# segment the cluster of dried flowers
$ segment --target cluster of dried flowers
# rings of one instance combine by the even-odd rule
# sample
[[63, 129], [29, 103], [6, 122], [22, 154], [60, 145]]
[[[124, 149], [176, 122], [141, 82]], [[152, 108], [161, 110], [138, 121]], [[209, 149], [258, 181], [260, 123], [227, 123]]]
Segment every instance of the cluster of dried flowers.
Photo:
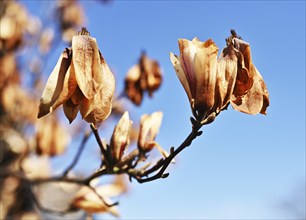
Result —
[[[21, 82], [21, 73], [16, 56], [19, 49], [27, 45], [26, 34], [38, 34], [40, 53], [45, 54], [49, 53], [56, 32], [51, 28], [41, 29], [41, 25], [28, 31], [34, 19], [28, 15], [24, 7], [15, 1], [5, 1], [0, 3], [3, 8], [0, 22], [3, 29], [0, 33], [0, 98], [0, 199], [1, 218], [42, 219], [46, 213], [70, 214], [82, 209], [88, 218], [94, 213], [108, 213], [119, 217], [119, 211], [111, 199], [121, 195], [128, 190], [124, 177], [128, 176], [130, 180], [134, 179], [141, 183], [167, 177], [166, 168], [183, 149], [190, 145], [193, 140], [201, 134], [200, 130], [203, 125], [213, 122], [220, 112], [231, 104], [234, 109], [249, 114], [265, 114], [269, 103], [269, 95], [262, 77], [252, 61], [250, 45], [232, 30], [230, 37], [226, 39], [226, 45], [218, 59], [218, 48], [211, 39], [203, 42], [196, 38], [191, 41], [179, 38], [180, 57], [170, 53], [170, 58], [178, 77], [184, 88], [189, 99], [192, 112], [192, 131], [179, 147], [170, 149], [167, 153], [155, 140], [161, 126], [163, 115], [162, 111], [141, 115], [138, 132], [136, 132], [128, 111], [117, 103], [115, 96], [115, 80], [112, 72], [101, 53], [96, 39], [90, 36], [85, 28], [76, 33], [75, 29], [84, 23], [84, 14], [77, 0], [73, 1], [57, 1], [56, 11], [62, 39], [71, 42], [71, 46], [64, 49], [51, 73], [43, 90], [40, 102], [35, 94], [40, 87], [35, 85], [34, 90], [25, 89]], [[158, 62], [149, 58], [146, 54], [142, 53], [138, 63], [127, 72], [124, 92], [127, 98], [135, 104], [140, 105], [146, 92], [151, 96], [162, 84], [162, 72]], [[93, 133], [101, 152], [98, 161], [97, 170], [88, 175], [78, 176], [72, 170], [79, 160], [86, 143]], [[83, 137], [76, 154], [67, 168], [59, 175], [54, 176], [50, 162], [52, 157], [64, 154], [71, 139], [71, 135]], [[115, 127], [108, 143], [100, 138], [99, 127], [111, 115], [118, 115], [119, 111], [121, 117]], [[82, 118], [90, 124], [91, 131], [82, 129], [69, 132], [67, 125], [63, 125], [60, 119], [61, 111], [57, 111], [62, 104], [64, 114], [71, 124], [75, 119], [74, 127], [83, 126], [80, 120], [75, 120], [79, 112]], [[151, 161], [150, 154], [156, 148], [163, 156], [154, 163]], [[116, 177], [108, 184], [99, 184], [99, 178], [111, 175]], [[38, 84], [42, 85], [42, 77], [37, 77]], [[55, 198], [61, 198], [61, 204]], [[38, 105], [38, 114], [36, 119]]]
[[200, 120], [204, 123], [211, 123], [219, 113], [227, 107], [231, 103], [234, 109], [249, 114], [266, 114], [266, 109], [269, 105], [269, 95], [262, 77], [252, 62], [250, 44], [244, 41], [232, 29], [230, 37], [226, 39], [227, 46], [222, 51], [218, 60], [217, 58], [218, 52], [218, 48], [211, 39], [203, 42], [195, 38], [191, 41], [184, 39], [179, 39], [180, 56], [178, 57], [171, 53], [170, 57], [178, 77], [182, 84], [187, 94], [195, 118]]
[[138, 63], [130, 68], [126, 76], [125, 81], [125, 94], [134, 104], [139, 105], [142, 103], [143, 97], [144, 92], [148, 92], [149, 96], [152, 97], [154, 92], [159, 88], [162, 82], [162, 72], [159, 65], [157, 61], [150, 59], [143, 51], [140, 58]]

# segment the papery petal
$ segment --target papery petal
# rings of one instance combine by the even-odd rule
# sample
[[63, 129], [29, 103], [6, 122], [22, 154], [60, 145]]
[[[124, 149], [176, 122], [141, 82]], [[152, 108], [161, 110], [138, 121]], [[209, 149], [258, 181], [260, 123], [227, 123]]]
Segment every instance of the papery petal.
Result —
[[258, 70], [254, 67], [253, 71], [254, 77], [254, 82], [252, 87], [248, 93], [244, 96], [241, 98], [232, 97], [232, 101], [231, 103], [234, 109], [248, 114], [256, 114], [260, 113], [262, 114], [266, 114], [266, 109], [269, 105], [269, 95], [262, 77]]
[[82, 92], [87, 99], [92, 99], [96, 93], [100, 90], [101, 86], [102, 78], [101, 68], [102, 70], [101, 64], [98, 46], [97, 45], [96, 39], [89, 36], [83, 35], [78, 35], [73, 37], [72, 42], [72, 49], [73, 53], [72, 58], [72, 63], [75, 69], [76, 80]]
[[201, 115], [205, 116], [213, 107], [215, 103], [215, 88], [217, 77], [217, 60], [218, 48], [211, 39], [204, 42], [200, 42], [199, 40], [195, 39], [192, 41], [196, 47], [197, 51], [194, 58], [193, 68], [196, 74], [196, 83], [195, 104], [195, 108]]
[[122, 157], [125, 150], [129, 143], [129, 131], [132, 124], [132, 122], [129, 118], [129, 115], [127, 111], [126, 111], [121, 118], [118, 123], [115, 127], [111, 140], [110, 147], [111, 156], [114, 161], [114, 162], [119, 161]]
[[240, 39], [236, 38], [232, 39], [235, 49], [236, 47], [235, 51], [239, 51], [241, 54], [237, 53], [238, 63], [238, 69], [236, 81], [236, 84], [233, 92], [236, 97], [242, 96], [248, 92], [251, 88], [253, 84], [253, 80], [254, 74], [251, 70], [252, 65], [253, 66], [252, 62], [251, 57], [250, 47], [248, 43]]
[[197, 52], [197, 49], [193, 42], [186, 39], [179, 39], [178, 41], [180, 52], [180, 63], [188, 83], [191, 94], [192, 97], [195, 98], [196, 92], [196, 71], [194, 68], [194, 58]]
[[220, 57], [218, 61], [217, 78], [216, 91], [215, 97], [216, 101], [216, 111], [217, 113], [226, 107], [229, 102], [234, 89], [237, 75], [238, 67], [238, 61], [240, 56], [241, 58], [241, 54], [238, 50], [234, 49], [233, 45], [231, 43], [230, 45], [223, 49], [220, 55]]
[[92, 98], [94, 99], [89, 100], [85, 98], [83, 102], [80, 106], [80, 112], [82, 116], [87, 122], [92, 123], [96, 123], [104, 121], [109, 115], [111, 113], [113, 96], [114, 96], [115, 86], [115, 80], [113, 75], [105, 61], [101, 55], [102, 71], [102, 79], [101, 88], [99, 92]]
[[76, 117], [79, 109], [79, 105], [78, 104], [74, 104], [72, 100], [70, 99], [72, 98], [68, 99], [64, 104], [63, 102], [63, 110], [66, 117], [69, 121], [69, 123], [73, 123], [72, 122]]
[[151, 114], [153, 115], [142, 115], [140, 122], [140, 126], [138, 142], [138, 148], [144, 151], [150, 151], [156, 145], [154, 141], [157, 134], [158, 134], [162, 119], [164, 113], [160, 112], [155, 112]]
[[189, 101], [191, 101], [193, 97], [192, 96], [188, 81], [186, 77], [186, 75], [182, 67], [178, 58], [171, 52], [170, 54], [170, 58], [175, 70], [178, 77], [186, 92], [189, 99]]
[[156, 112], [155, 112], [151, 114], [151, 117], [152, 123], [150, 131], [151, 131], [150, 134], [150, 138], [152, 141], [155, 140], [156, 137], [159, 131], [161, 124], [163, 116], [163, 113], [160, 111]]
[[88, 189], [85, 191], [84, 189], [83, 192], [85, 194], [79, 195], [77, 195], [73, 201], [73, 205], [78, 208], [82, 209], [87, 212], [90, 213], [109, 213], [115, 216], [115, 217], [119, 217], [120, 216], [119, 213], [118, 208], [115, 206], [110, 207], [103, 203], [99, 197], [93, 192]]
[[57, 107], [65, 102], [74, 94], [77, 87], [77, 83], [76, 81], [74, 69], [73, 65], [70, 65], [70, 66], [68, 69], [64, 79], [64, 82], [62, 90], [57, 99], [52, 106], [50, 110], [55, 110]]
[[56, 65], [48, 79], [46, 86], [43, 92], [42, 97], [40, 101], [38, 116], [37, 117], [39, 118], [49, 113], [50, 112], [50, 108], [54, 103], [59, 96], [63, 88], [64, 80], [66, 73], [69, 67], [71, 61], [71, 57], [69, 55], [69, 51], [68, 49], [63, 51]]
[[215, 100], [216, 102], [216, 111], [217, 113], [221, 111], [230, 101], [231, 95], [233, 91], [237, 74], [237, 62], [234, 61], [229, 59], [223, 58], [218, 61], [217, 77], [216, 88]]

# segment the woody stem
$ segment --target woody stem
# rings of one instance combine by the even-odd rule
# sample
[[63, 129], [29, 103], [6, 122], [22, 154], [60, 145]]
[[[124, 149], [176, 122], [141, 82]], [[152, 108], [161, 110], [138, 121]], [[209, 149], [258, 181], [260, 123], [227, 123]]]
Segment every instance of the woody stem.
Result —
[[103, 144], [99, 135], [98, 130], [94, 124], [92, 123], [91, 122], [90, 127], [91, 129], [99, 146], [100, 148], [103, 160], [101, 161], [104, 162], [106, 164], [108, 164], [107, 157], [108, 159], [107, 155], [107, 152], [103, 145]]
[[[135, 177], [139, 183], [143, 183], [152, 181], [161, 178], [166, 178], [169, 174], [164, 173], [167, 168], [173, 159], [183, 150], [191, 144], [194, 139], [202, 134], [202, 132], [198, 132], [202, 126], [203, 125], [199, 123], [195, 123], [193, 126], [192, 130], [185, 140], [184, 140], [178, 148], [170, 152], [170, 155], [164, 159], [160, 160], [156, 165], [142, 173], [138, 176]], [[158, 170], [160, 170], [156, 174], [150, 177], [146, 178], [142, 178], [143, 176], [147, 176], [152, 173], [153, 173]]]

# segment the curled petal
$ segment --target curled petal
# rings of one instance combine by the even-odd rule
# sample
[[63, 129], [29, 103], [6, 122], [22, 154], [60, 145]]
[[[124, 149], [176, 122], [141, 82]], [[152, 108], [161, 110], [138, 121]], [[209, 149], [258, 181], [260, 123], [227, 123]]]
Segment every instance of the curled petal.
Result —
[[196, 71], [194, 68], [194, 59], [196, 52], [197, 54], [197, 49], [195, 45], [190, 41], [186, 39], [180, 39], [178, 40], [180, 52], [180, 63], [188, 83], [191, 94], [192, 97], [195, 98], [196, 90]]
[[254, 77], [254, 82], [252, 87], [248, 93], [242, 97], [232, 97], [232, 101], [231, 103], [234, 109], [248, 114], [256, 114], [260, 113], [262, 114], [266, 114], [266, 109], [269, 105], [269, 95], [262, 77], [258, 70], [254, 67], [253, 71]]
[[75, 92], [77, 87], [77, 83], [75, 77], [75, 73], [73, 65], [70, 65], [65, 76], [64, 81], [63, 87], [61, 92], [56, 100], [50, 109], [50, 110], [54, 110], [55, 109], [60, 105], [67, 101]]
[[178, 77], [185, 90], [190, 101], [192, 100], [192, 96], [188, 81], [185, 73], [182, 67], [178, 58], [172, 53], [170, 53], [170, 58], [175, 70]]
[[87, 122], [92, 123], [98, 123], [104, 121], [109, 115], [111, 113], [113, 96], [114, 96], [115, 86], [115, 80], [113, 75], [108, 66], [105, 62], [102, 56], [101, 55], [102, 69], [102, 79], [100, 92], [99, 90], [98, 93], [94, 95], [93, 99], [88, 100], [85, 97], [83, 102], [80, 106], [80, 112], [82, 116]]
[[[82, 187], [77, 193], [72, 203], [75, 207], [82, 209], [87, 212], [90, 213], [109, 213], [115, 216], [115, 217], [119, 217], [119, 212], [117, 207], [115, 206], [108, 207], [103, 201], [102, 202], [98, 195], [93, 192], [93, 191], [86, 187]], [[109, 202], [107, 198], [103, 199], [107, 201], [105, 202]]]
[[151, 115], [146, 115], [146, 114], [141, 117], [140, 126], [139, 136], [138, 141], [138, 148], [143, 151], [150, 151], [155, 146], [155, 142], [154, 141], [159, 131], [163, 115], [163, 113], [161, 112], [155, 112]]
[[122, 157], [125, 150], [129, 143], [129, 132], [132, 122], [129, 118], [129, 115], [127, 111], [126, 111], [121, 118], [115, 128], [112, 136], [110, 146], [111, 146], [110, 150], [112, 159], [116, 162], [117, 161], [119, 161]]
[[64, 51], [63, 51], [56, 65], [48, 79], [46, 86], [43, 92], [39, 107], [38, 118], [42, 117], [50, 112], [50, 108], [54, 103], [59, 96], [63, 88], [64, 80], [67, 71], [69, 67], [71, 61], [71, 57], [69, 55], [69, 49], [68, 49]]
[[225, 108], [230, 101], [231, 95], [233, 91], [237, 74], [237, 62], [234, 61], [230, 59], [223, 58], [218, 61], [217, 75], [216, 90], [215, 98], [216, 106], [216, 113], [220, 112], [223, 108]]
[[73, 123], [72, 122], [76, 117], [79, 109], [79, 105], [74, 104], [72, 100], [71, 101], [71, 97], [69, 100], [64, 103], [63, 102], [63, 107], [64, 113], [66, 117], [69, 121], [69, 123]]
[[214, 96], [215, 98], [215, 88], [217, 77], [217, 60], [218, 48], [211, 39], [201, 43], [198, 39], [194, 39], [192, 42], [196, 45], [197, 51], [194, 57], [194, 63], [193, 68], [196, 73], [196, 83], [195, 104], [195, 108], [201, 115], [205, 116], [213, 107], [215, 103]]
[[80, 89], [84, 95], [88, 99], [92, 99], [96, 93], [100, 90], [102, 81], [101, 64], [98, 46], [97, 45], [96, 39], [89, 36], [83, 35], [78, 35], [73, 37], [72, 42], [72, 48], [73, 52], [72, 61], [75, 71], [76, 80]]

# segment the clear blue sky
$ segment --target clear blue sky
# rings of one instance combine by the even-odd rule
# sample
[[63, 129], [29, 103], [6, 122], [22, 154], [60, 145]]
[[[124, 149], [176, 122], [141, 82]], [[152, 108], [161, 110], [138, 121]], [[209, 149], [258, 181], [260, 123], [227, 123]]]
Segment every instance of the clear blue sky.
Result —
[[[140, 108], [131, 107], [133, 120], [138, 123], [140, 114], [160, 110], [164, 112], [164, 118], [160, 133], [156, 140], [166, 149], [179, 144], [190, 131], [189, 118], [191, 114], [187, 97], [176, 75], [169, 58], [169, 52], [179, 53], [177, 41], [179, 37], [190, 39], [197, 37], [202, 41], [212, 38], [221, 51], [224, 45], [230, 29], [234, 28], [251, 46], [254, 63], [263, 76], [270, 94], [270, 106], [265, 117], [261, 115], [251, 116], [235, 111], [231, 107], [219, 115], [215, 122], [203, 128], [204, 134], [179, 156], [175, 165], [170, 168], [170, 175], [167, 179], [145, 184], [133, 183], [129, 194], [120, 199], [120, 209], [123, 219], [240, 219], [285, 219], [293, 216], [280, 209], [280, 201], [294, 199], [299, 188], [299, 195], [305, 194], [305, 1], [115, 1], [107, 5], [82, 0], [87, 18], [86, 24], [92, 36], [97, 39], [101, 51], [109, 65], [115, 72], [117, 79], [117, 93], [122, 90], [124, 75], [129, 68], [136, 63], [142, 49], [146, 50], [149, 56], [159, 61], [163, 69], [164, 79], [162, 87], [155, 95], [153, 100], [146, 99]], [[59, 54], [54, 57], [54, 65]]]

